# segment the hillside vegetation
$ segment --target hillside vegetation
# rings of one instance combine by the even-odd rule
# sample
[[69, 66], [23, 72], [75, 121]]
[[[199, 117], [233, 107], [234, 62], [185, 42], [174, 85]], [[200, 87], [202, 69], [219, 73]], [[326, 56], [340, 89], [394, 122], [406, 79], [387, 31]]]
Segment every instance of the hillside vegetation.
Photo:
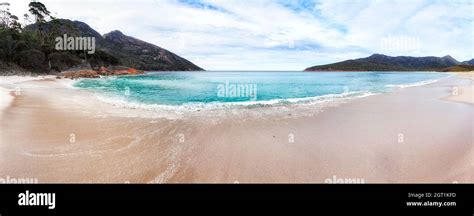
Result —
[[[29, 21], [28, 25], [24, 26], [18, 21], [18, 17], [10, 13], [8, 3], [1, 3], [0, 18], [0, 74], [10, 74], [16, 72], [29, 71], [40, 74], [52, 74], [67, 70], [88, 69], [98, 70], [102, 67], [112, 68], [135, 68], [140, 70], [157, 71], [177, 71], [204, 70], [191, 62], [167, 50], [157, 46], [123, 34], [119, 31], [113, 31], [103, 36], [84, 22], [53, 18], [50, 11], [40, 2], [30, 2], [28, 13], [24, 15], [25, 20]], [[63, 37], [64, 33], [69, 37], [94, 37], [96, 48], [94, 53], [90, 54], [83, 50], [69, 50], [65, 51], [55, 49], [56, 38]]]

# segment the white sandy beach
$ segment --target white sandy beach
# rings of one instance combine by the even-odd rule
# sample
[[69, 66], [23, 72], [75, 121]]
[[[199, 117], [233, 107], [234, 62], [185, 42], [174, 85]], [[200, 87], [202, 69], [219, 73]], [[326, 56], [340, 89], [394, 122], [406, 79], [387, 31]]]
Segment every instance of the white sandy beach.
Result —
[[[366, 183], [427, 182], [474, 182], [473, 122], [474, 116], [472, 73], [463, 73], [428, 85], [405, 88], [390, 93], [361, 98], [319, 109], [304, 109], [305, 115], [298, 115], [302, 110], [292, 110], [270, 115], [271, 108], [265, 107], [249, 111], [245, 114], [227, 113], [182, 115], [178, 118], [152, 118], [138, 114], [145, 111], [134, 109], [126, 110], [127, 115], [120, 116], [124, 109], [97, 100], [87, 92], [66, 87], [65, 80], [57, 80], [51, 77], [43, 80], [16, 82], [15, 86], [23, 87], [21, 95], [15, 96], [2, 89], [3, 112], [0, 128], [0, 176], [35, 178], [40, 182], [93, 182], [184, 183], [204, 182], [221, 183], [272, 182], [323, 183], [333, 179], [362, 180]], [[457, 94], [452, 93], [455, 87]]]
[[13, 94], [16, 89], [15, 88], [15, 84], [34, 80], [38, 80], [43, 79], [47, 77], [52, 79], [52, 76], [40, 76], [36, 77], [26, 76], [0, 76], [0, 115], [2, 115], [4, 109], [10, 106], [14, 98]]
[[15, 98], [9, 94], [12, 92], [8, 89], [0, 87], [0, 113], [4, 113], [1, 111], [11, 105], [11, 101]]

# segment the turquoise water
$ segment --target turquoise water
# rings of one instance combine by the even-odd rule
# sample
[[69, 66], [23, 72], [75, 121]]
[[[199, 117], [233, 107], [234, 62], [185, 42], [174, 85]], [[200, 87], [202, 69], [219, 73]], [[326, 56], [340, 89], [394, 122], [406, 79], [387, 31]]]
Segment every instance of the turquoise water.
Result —
[[74, 83], [75, 87], [93, 90], [104, 96], [119, 99], [123, 101], [142, 104], [167, 105], [213, 104], [232, 103], [248, 104], [263, 103], [287, 103], [325, 98], [345, 96], [355, 96], [367, 94], [388, 92], [401, 87], [424, 84], [450, 75], [447, 74], [430, 72], [322, 72], [315, 73], [309, 72], [151, 72], [143, 75], [133, 76], [110, 77], [95, 79], [84, 79]]

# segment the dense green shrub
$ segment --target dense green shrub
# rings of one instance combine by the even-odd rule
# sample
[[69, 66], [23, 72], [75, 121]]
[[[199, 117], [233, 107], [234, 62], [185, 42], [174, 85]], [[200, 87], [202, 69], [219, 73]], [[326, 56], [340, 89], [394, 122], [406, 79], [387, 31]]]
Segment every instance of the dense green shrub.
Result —
[[80, 59], [76, 56], [68, 52], [53, 52], [47, 56], [51, 69], [58, 72], [66, 70], [69, 68], [73, 67], [81, 63], [81, 59]]
[[44, 53], [38, 50], [34, 49], [29, 49], [31, 50], [27, 50], [19, 52], [14, 54], [14, 62], [16, 63], [20, 66], [26, 69], [28, 69], [37, 72], [47, 72], [48, 70], [46, 60]]

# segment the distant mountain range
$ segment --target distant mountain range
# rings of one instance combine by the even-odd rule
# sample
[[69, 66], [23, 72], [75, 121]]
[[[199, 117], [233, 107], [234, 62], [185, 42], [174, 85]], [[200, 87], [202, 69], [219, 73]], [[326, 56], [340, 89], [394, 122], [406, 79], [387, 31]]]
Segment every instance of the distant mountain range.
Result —
[[[119, 65], [149, 71], [199, 71], [203, 69], [189, 61], [167, 50], [153, 44], [128, 36], [117, 30], [108, 33], [103, 36], [84, 22], [67, 20], [68, 19], [57, 19], [46, 23], [40, 28], [51, 35], [56, 35], [61, 38], [65, 33], [70, 36], [91, 37], [95, 37], [96, 43], [96, 53], [89, 56], [88, 62], [95, 68], [103, 66]], [[81, 58], [73, 52], [66, 52], [62, 51], [47, 55], [52, 69], [59, 71], [65, 70], [76, 65], [80, 62]], [[25, 27], [26, 30], [35, 30], [39, 27], [35, 24]]]
[[474, 59], [470, 59], [472, 60], [462, 62], [461, 64], [464, 65], [474, 65]]
[[466, 70], [470, 70], [474, 69], [474, 59], [464, 62], [460, 62], [448, 55], [443, 57], [421, 57], [399, 56], [395, 57], [379, 54], [374, 54], [369, 57], [343, 61], [341, 62], [331, 64], [315, 66], [305, 69], [305, 71], [452, 71], [451, 67], [455, 67], [457, 71], [465, 69]]

